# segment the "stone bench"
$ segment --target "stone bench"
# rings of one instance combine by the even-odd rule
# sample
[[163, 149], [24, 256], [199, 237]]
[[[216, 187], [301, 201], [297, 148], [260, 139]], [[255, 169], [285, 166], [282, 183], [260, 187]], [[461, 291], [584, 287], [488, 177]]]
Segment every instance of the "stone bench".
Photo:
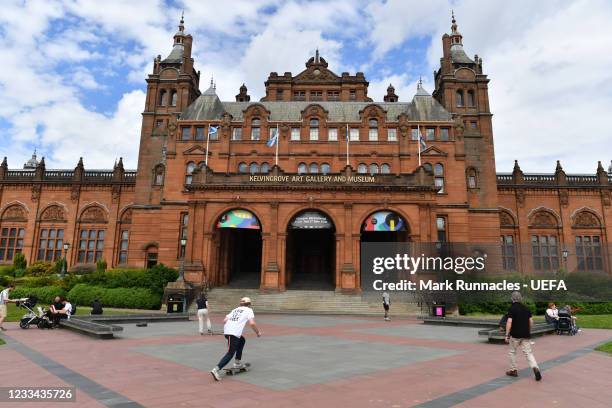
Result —
[[426, 316], [422, 316], [418, 318], [423, 321], [424, 324], [441, 325], [461, 326], [466, 327], [480, 327], [492, 329], [498, 327], [498, 319], [475, 318], [463, 317], [446, 317]]
[[[505, 329], [500, 331], [498, 327], [494, 329], [485, 329], [479, 330], [478, 334], [482, 336], [487, 336], [488, 341], [491, 343], [503, 343], [505, 339]], [[546, 323], [534, 323], [531, 332], [532, 337], [535, 337], [557, 332], [554, 325]]]
[[114, 338], [114, 333], [122, 331], [124, 328], [116, 324], [147, 323], [162, 321], [185, 321], [189, 320], [189, 314], [185, 313], [167, 314], [157, 314], [141, 314], [119, 315], [83, 315], [75, 316], [65, 320], [60, 320], [60, 325], [67, 328], [92, 337], [103, 339], [109, 339]]
[[101, 339], [110, 339], [114, 337], [114, 333], [124, 330], [122, 327], [114, 325], [94, 322], [73, 317], [70, 319], [60, 320], [60, 326], [64, 327], [82, 334]]

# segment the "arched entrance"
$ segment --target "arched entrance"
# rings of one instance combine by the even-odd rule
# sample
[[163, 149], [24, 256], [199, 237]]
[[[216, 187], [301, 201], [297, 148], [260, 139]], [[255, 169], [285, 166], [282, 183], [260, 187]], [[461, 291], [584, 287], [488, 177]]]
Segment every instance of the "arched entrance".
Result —
[[409, 241], [409, 233], [406, 221], [398, 214], [392, 211], [384, 211], [376, 212], [367, 217], [361, 228], [361, 242], [405, 242]]
[[335, 228], [331, 219], [324, 213], [314, 210], [309, 210], [300, 213], [291, 220], [287, 228], [286, 275], [287, 288], [292, 289], [329, 290], [335, 289]]
[[233, 209], [223, 214], [216, 223], [216, 234], [218, 234], [219, 250], [218, 262], [219, 280], [220, 284], [240, 288], [258, 288], [260, 284], [262, 248], [261, 226], [256, 216], [249, 211], [241, 209]]

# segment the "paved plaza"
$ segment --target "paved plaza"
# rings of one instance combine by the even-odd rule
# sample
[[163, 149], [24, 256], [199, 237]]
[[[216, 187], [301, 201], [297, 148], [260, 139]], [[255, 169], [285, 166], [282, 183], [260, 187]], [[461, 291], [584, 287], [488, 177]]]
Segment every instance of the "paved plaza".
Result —
[[[315, 407], [320, 408], [336, 406], [357, 407], [536, 407], [609, 407], [612, 396], [609, 382], [612, 377], [612, 357], [592, 350], [597, 344], [612, 339], [612, 331], [589, 329], [574, 337], [553, 335], [535, 339], [534, 351], [543, 370], [544, 381], [536, 384], [521, 355], [519, 360], [521, 371], [518, 380], [503, 376], [507, 366], [507, 346], [489, 344], [478, 338], [476, 328], [427, 326], [410, 319], [398, 319], [388, 322], [373, 318], [324, 316], [258, 315], [257, 319], [265, 334], [260, 339], [248, 332], [244, 360], [253, 363], [252, 371], [215, 383], [208, 372], [227, 349], [223, 336], [198, 336], [196, 322], [150, 323], [146, 328], [127, 324], [117, 339], [105, 341], [88, 338], [63, 329], [51, 331], [20, 330], [15, 323], [7, 324], [9, 330], [0, 336], [8, 342], [0, 348], [0, 385], [5, 386], [77, 386], [77, 402], [46, 404], [53, 407]], [[0, 403], [2, 407], [42, 407], [40, 403]], [[212, 316], [215, 329], [220, 331], [222, 316]]]

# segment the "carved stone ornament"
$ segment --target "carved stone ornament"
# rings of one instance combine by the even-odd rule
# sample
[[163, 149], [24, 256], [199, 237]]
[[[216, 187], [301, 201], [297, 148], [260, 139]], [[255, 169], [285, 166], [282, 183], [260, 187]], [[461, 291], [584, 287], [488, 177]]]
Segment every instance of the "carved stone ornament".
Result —
[[31, 199], [34, 203], [35, 202], [39, 200], [41, 191], [41, 185], [34, 185], [32, 186]]
[[51, 205], [45, 209], [41, 215], [41, 221], [49, 221], [53, 222], [60, 221], [66, 221], [65, 210], [61, 206], [57, 205]]
[[107, 223], [105, 213], [101, 208], [96, 206], [93, 206], [86, 209], [82, 214], [80, 220], [84, 223]]
[[609, 206], [612, 204], [612, 200], [610, 192], [608, 192], [602, 191], [602, 199], [604, 206]]
[[76, 202], [79, 200], [80, 192], [80, 186], [76, 185], [71, 188], [71, 196], [70, 194], [71, 201]]
[[503, 227], [514, 227], [515, 225], [514, 221], [511, 215], [506, 212], [502, 211], [499, 215], [500, 221], [500, 226]]
[[552, 228], [557, 227], [557, 222], [554, 216], [549, 213], [545, 211], [540, 211], [533, 215], [532, 218], [531, 226], [535, 227], [546, 228]]
[[525, 203], [525, 192], [521, 190], [518, 190], [516, 193], [517, 201], [519, 205], [519, 207], [523, 207]]
[[582, 211], [577, 214], [574, 220], [574, 227], [585, 228], [595, 228], [600, 226], [599, 220], [595, 215], [588, 211]]
[[560, 202], [562, 206], [567, 207], [569, 204], [569, 195], [567, 191], [561, 191], [559, 195], [560, 198]]
[[122, 224], [130, 224], [132, 223], [132, 219], [133, 211], [132, 209], [127, 209], [123, 214], [121, 221]]
[[7, 208], [4, 212], [2, 216], [2, 221], [25, 222], [27, 221], [27, 215], [26, 211], [23, 206], [19, 205], [12, 205]]

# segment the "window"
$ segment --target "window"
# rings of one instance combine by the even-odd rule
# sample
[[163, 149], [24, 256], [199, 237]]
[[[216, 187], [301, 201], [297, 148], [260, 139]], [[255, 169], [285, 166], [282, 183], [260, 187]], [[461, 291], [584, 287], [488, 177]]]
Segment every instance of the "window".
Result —
[[350, 89], [349, 94], [349, 99], [353, 101], [356, 100], [356, 89]]
[[240, 162], [238, 166], [238, 172], [241, 173], [247, 173], [247, 164], [243, 162]]
[[328, 141], [337, 141], [338, 139], [338, 129], [336, 128], [329, 128], [328, 131]]
[[397, 141], [397, 129], [395, 128], [389, 128], [387, 131], [387, 137], [388, 141], [393, 142]]
[[270, 170], [270, 166], [267, 162], [263, 162], [261, 165], [260, 170], [261, 173], [268, 173]]
[[502, 252], [502, 265], [504, 270], [512, 271], [516, 271], [516, 253], [513, 235], [500, 235], [500, 240]]
[[327, 163], [323, 163], [321, 166], [321, 173], [325, 175], [329, 174], [330, 172], [330, 168], [331, 168], [329, 164]]
[[126, 264], [128, 260], [128, 256], [129, 234], [129, 230], [121, 230], [120, 235], [119, 250], [118, 263], [121, 264]]
[[255, 174], [259, 172], [259, 165], [257, 163], [253, 162], [254, 163], [251, 163], [249, 168], [250, 174]]
[[426, 128], [426, 139], [427, 141], [431, 141], [435, 140], [435, 128], [431, 128], [430, 127]]
[[575, 239], [576, 246], [577, 268], [578, 271], [599, 271], [603, 270], [602, 252], [600, 236], [576, 236]]
[[190, 140], [191, 138], [191, 128], [189, 127], [183, 127], [181, 130], [181, 140]]
[[309, 136], [311, 141], [315, 141], [319, 139], [319, 120], [317, 119], [311, 119], [310, 122], [310, 131]]
[[330, 101], [339, 101], [340, 99], [340, 92], [338, 91], [328, 91], [327, 94], [327, 100]]
[[64, 229], [49, 228], [45, 228], [40, 230], [39, 244], [38, 249], [37, 260], [46, 261], [54, 261], [61, 258], [62, 256]]
[[300, 163], [298, 166], [298, 174], [306, 174], [308, 172], [307, 167], [308, 166], [304, 163]]
[[204, 140], [204, 127], [196, 127], [195, 140]]
[[557, 237], [548, 235], [533, 235], [531, 240], [532, 244], [532, 256], [534, 269], [538, 271], [557, 271], [559, 267]]
[[156, 120], [155, 124], [156, 128], [162, 128], [164, 123], [165, 122], [161, 119], [157, 119], [159, 120]]
[[166, 90], [162, 89], [159, 92], [159, 94], [158, 105], [163, 106], [165, 106], [166, 102]]
[[473, 129], [477, 129], [477, 122], [475, 121], [471, 121], [471, 128]]
[[433, 168], [431, 164], [430, 163], [427, 163], [423, 164], [424, 169], [428, 172], [433, 173]]
[[371, 175], [378, 174], [379, 172], [379, 168], [377, 164], [374, 163], [370, 165], [370, 173]]
[[160, 164], [155, 167], [154, 174], [154, 185], [163, 185], [164, 179], [164, 166]]
[[440, 187], [440, 189], [437, 193], [444, 193], [444, 168], [442, 164], [438, 163], [434, 165], [434, 182], [435, 186]]
[[238, 141], [242, 139], [242, 128], [238, 127], [234, 127], [232, 131], [232, 140], [236, 140]]
[[293, 96], [294, 96], [294, 100], [299, 101], [305, 101], [306, 97], [306, 92], [304, 91], [294, 91]]
[[310, 99], [313, 101], [322, 101], [323, 97], [323, 92], [321, 91], [311, 91], [310, 94]]
[[101, 259], [103, 254], [105, 230], [95, 229], [82, 229], [80, 232], [77, 256], [77, 263], [94, 263]]
[[276, 100], [278, 101], [282, 101], [283, 99], [283, 93], [284, 95], [283, 89], [277, 89], [276, 92]]
[[158, 256], [157, 249], [158, 248], [153, 248], [147, 252], [146, 261], [146, 268], [150, 268], [154, 267], [157, 263]]
[[368, 137], [369, 141], [377, 141], [378, 139], [378, 121], [375, 119], [370, 119], [368, 123], [369, 125], [369, 130]]
[[351, 128], [350, 131], [350, 141], [359, 141], [359, 129], [357, 128]]
[[291, 140], [294, 141], [299, 141], [300, 139], [300, 128], [295, 127], [291, 129]]
[[475, 169], [470, 167], [467, 171], [467, 185], [469, 189], [474, 189], [478, 187], [477, 182], [477, 174]]
[[448, 141], [449, 139], [449, 129], [447, 128], [440, 128], [440, 140], [443, 141]]
[[467, 105], [470, 107], [474, 107], [475, 105], [475, 95], [473, 90], [469, 90], [467, 93]]
[[390, 165], [385, 163], [381, 165], [381, 173], [384, 174], [390, 174]]
[[446, 227], [447, 222], [446, 217], [442, 216], [438, 216], [436, 219], [437, 238], [438, 242], [446, 242], [447, 240], [447, 225]]
[[219, 128], [220, 126], [216, 124], [210, 124], [208, 128], [208, 132], [210, 133], [209, 138], [211, 140], [219, 140]]
[[456, 106], [460, 107], [464, 106], [463, 90], [459, 90], [457, 91], [456, 92]]
[[177, 92], [176, 90], [172, 90], [171, 93], [171, 101], [170, 105], [172, 106], [176, 106], [177, 102]]
[[16, 253], [22, 252], [23, 246], [23, 241], [25, 234], [25, 229], [16, 227], [6, 227], [2, 229], [0, 236], [0, 260], [11, 261]]
[[187, 166], [186, 167], [186, 173], [185, 184], [191, 184], [192, 182], [193, 177], [192, 174], [196, 167], [195, 163], [193, 162], [188, 162]]
[[411, 135], [412, 140], [418, 141], [419, 139], [419, 132], [420, 132], [419, 128], [412, 128]]
[[317, 174], [319, 171], [318, 164], [316, 163], [311, 163], [309, 167], [309, 172], [312, 174]]
[[261, 123], [260, 119], [256, 118], [253, 118], [251, 122], [251, 140], [256, 140], [256, 141], [260, 140], [261, 136], [261, 128], [259, 127]]
[[186, 246], [181, 244], [181, 240], [188, 240], [188, 234], [189, 214], [186, 212], [182, 212], [180, 215], [180, 226], [179, 239], [178, 258], [182, 258], [185, 256], [185, 252]]
[[270, 127], [269, 130], [269, 136], [268, 140], [271, 140], [279, 129], [276, 127]]
[[358, 170], [357, 168], [358, 173], [362, 174], [366, 174], [368, 170], [368, 166], [366, 164], [362, 163], [361, 162], [358, 166]]

